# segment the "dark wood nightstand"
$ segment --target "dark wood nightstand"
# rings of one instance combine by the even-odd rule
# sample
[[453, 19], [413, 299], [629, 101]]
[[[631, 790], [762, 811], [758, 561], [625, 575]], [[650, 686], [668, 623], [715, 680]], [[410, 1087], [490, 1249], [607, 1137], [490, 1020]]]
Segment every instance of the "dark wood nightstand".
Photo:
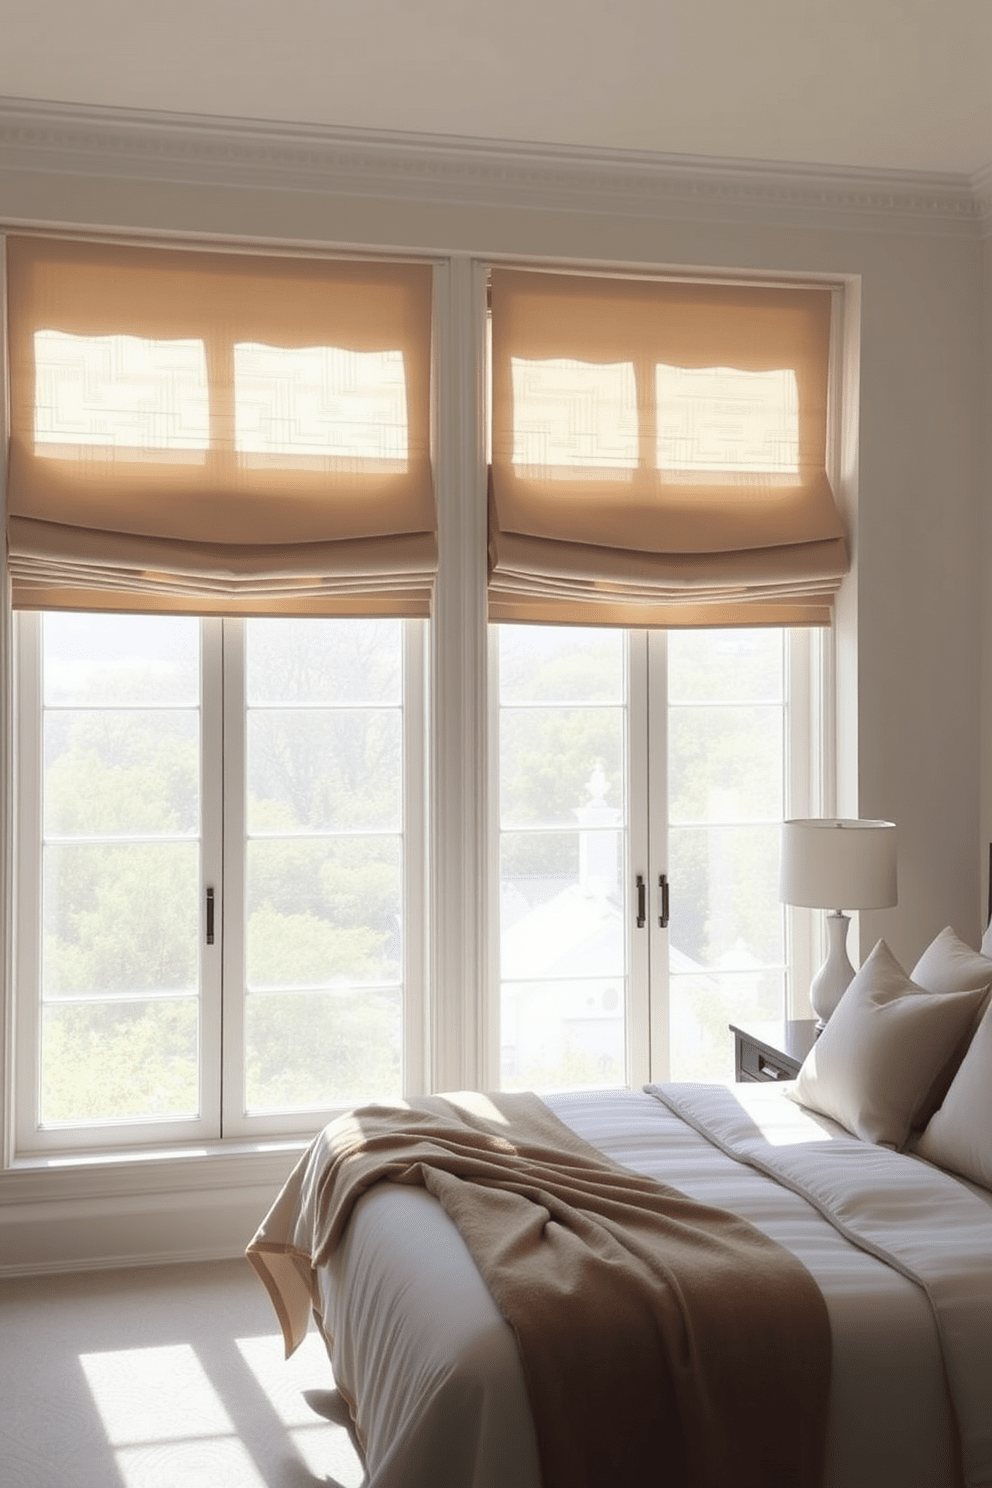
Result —
[[762, 1082], [794, 1079], [816, 1039], [816, 1020], [808, 1019], [733, 1025], [729, 1025], [735, 1040], [735, 1079], [739, 1082]]

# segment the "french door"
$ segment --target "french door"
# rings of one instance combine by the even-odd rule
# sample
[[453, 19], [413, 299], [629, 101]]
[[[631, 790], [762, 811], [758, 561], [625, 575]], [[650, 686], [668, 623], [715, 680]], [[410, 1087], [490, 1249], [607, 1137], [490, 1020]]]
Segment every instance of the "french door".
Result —
[[19, 1064], [18, 1109], [20, 1150], [176, 1141], [312, 1130], [336, 1107], [423, 1086], [424, 626], [418, 622], [366, 620], [206, 620], [168, 616], [26, 614], [19, 617]]
[[788, 811], [805, 810], [809, 660], [806, 635], [774, 629], [661, 632], [494, 626], [492, 661], [498, 680], [494, 747], [498, 761], [498, 1041], [501, 1085], [511, 1088], [613, 1087], [655, 1079], [730, 1079], [733, 1069], [730, 1019], [781, 1018], [787, 1005], [789, 960], [784, 914], [777, 897], [779, 826]]

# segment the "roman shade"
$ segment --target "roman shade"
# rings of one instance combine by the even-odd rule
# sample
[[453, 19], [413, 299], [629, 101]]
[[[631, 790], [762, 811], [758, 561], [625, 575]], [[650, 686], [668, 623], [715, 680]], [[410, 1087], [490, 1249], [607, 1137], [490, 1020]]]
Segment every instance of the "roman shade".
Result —
[[15, 607], [239, 614], [430, 614], [437, 559], [436, 523], [429, 449], [431, 274], [429, 266], [172, 250], [15, 236], [7, 240], [12, 419], [6, 532]]
[[492, 457], [489, 492], [489, 611], [491, 620], [635, 626], [797, 625], [830, 623], [833, 595], [849, 565], [845, 531], [825, 470], [831, 291], [637, 280], [498, 269], [492, 273]]

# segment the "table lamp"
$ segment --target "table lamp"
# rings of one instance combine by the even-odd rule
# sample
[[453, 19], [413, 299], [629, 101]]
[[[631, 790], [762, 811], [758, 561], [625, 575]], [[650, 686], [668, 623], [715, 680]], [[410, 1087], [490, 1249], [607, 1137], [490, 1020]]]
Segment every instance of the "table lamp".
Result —
[[897, 903], [896, 828], [892, 822], [867, 819], [808, 819], [783, 822], [779, 900], [791, 905], [834, 910], [826, 916], [828, 955], [810, 988], [810, 1001], [822, 1030], [854, 975], [846, 947], [849, 918], [838, 905], [853, 910], [889, 907]]

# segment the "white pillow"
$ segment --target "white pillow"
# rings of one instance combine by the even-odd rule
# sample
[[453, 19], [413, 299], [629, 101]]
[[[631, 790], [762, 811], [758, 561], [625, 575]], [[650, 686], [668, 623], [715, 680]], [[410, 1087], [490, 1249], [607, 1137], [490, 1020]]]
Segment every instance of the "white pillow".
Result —
[[983, 1018], [943, 1103], [917, 1142], [915, 1151], [925, 1158], [992, 1189], [992, 1006]]
[[799, 1103], [832, 1118], [863, 1139], [885, 1145], [901, 1147], [941, 1071], [964, 1035], [986, 995], [986, 986], [962, 992], [928, 993], [910, 980], [883, 940], [879, 942], [852, 981], [800, 1070], [792, 1095]]
[[[924, 952], [911, 973], [911, 980], [926, 991], [935, 993], [958, 992], [992, 984], [992, 959], [963, 942], [951, 927], [946, 927], [935, 938]], [[952, 1051], [944, 1067], [938, 1074], [928, 1096], [914, 1121], [915, 1126], [924, 1127], [943, 1101], [985, 1010], [981, 1004], [972, 1023], [964, 1031], [961, 1039]]]
[[928, 992], [954, 992], [992, 985], [992, 958], [975, 950], [960, 939], [951, 927], [946, 927], [934, 939], [917, 962], [911, 973], [911, 980]]

